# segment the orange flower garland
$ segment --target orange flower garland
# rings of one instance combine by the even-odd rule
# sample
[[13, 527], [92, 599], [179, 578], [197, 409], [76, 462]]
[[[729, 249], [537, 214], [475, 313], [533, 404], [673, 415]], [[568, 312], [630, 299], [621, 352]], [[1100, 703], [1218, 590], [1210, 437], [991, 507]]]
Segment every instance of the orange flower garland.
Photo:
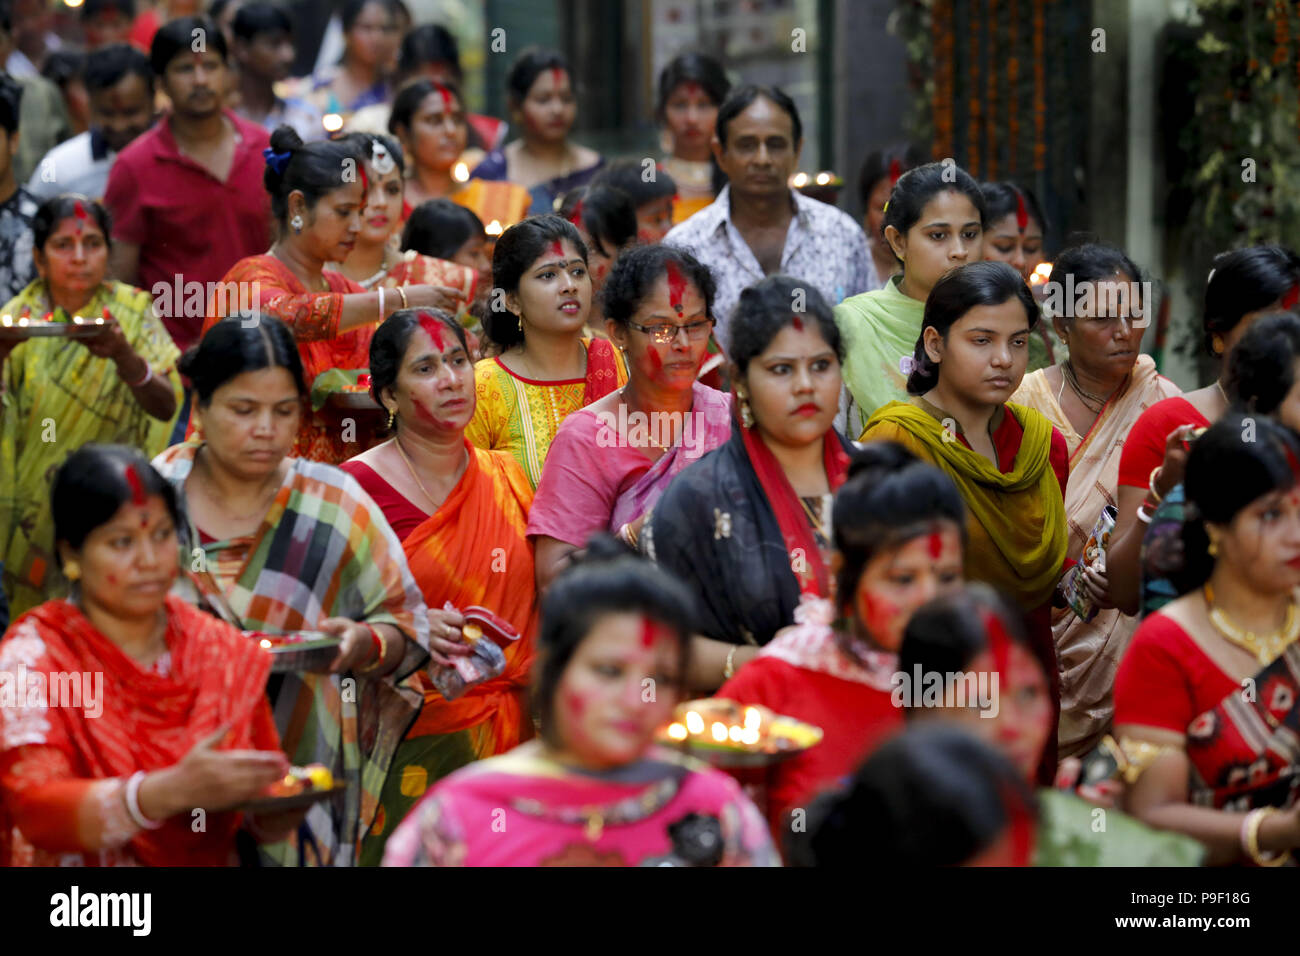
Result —
[[994, 0], [985, 0], [985, 12], [984, 23], [987, 78], [987, 107], [985, 117], [985, 146], [987, 157], [986, 179], [994, 181], [997, 177], [997, 159], [998, 147], [995, 123], [998, 72], [995, 66], [993, 43], [993, 10]]
[[1033, 149], [1033, 168], [1035, 172], [1043, 172], [1046, 168], [1046, 134], [1045, 55], [1045, 9], [1047, 0], [1033, 0], [1033, 12], [1034, 100], [1033, 104], [1035, 139]]
[[1019, 63], [1017, 55], [1018, 31], [1018, 8], [1017, 0], [1008, 0], [1008, 46], [1010, 54], [1007, 61], [1007, 105], [1008, 127], [1007, 131], [1008, 167], [1008, 175], [1013, 178], [1019, 170], [1018, 158], [1019, 119], [1016, 107], [1016, 96], [1019, 80]]

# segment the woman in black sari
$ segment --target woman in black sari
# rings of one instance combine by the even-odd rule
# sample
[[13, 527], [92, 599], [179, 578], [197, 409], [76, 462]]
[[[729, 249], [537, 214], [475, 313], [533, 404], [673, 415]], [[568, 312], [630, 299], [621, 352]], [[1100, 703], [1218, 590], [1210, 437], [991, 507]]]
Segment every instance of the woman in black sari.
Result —
[[793, 623], [802, 597], [832, 598], [828, 565], [832, 495], [845, 480], [851, 447], [832, 427], [841, 388], [842, 341], [829, 306], [815, 288], [787, 276], [770, 276], [742, 293], [731, 322], [729, 352], [739, 421], [733, 421], [731, 440], [682, 471], [668, 488], [641, 531], [641, 549], [689, 583], [697, 593], [701, 616], [692, 652], [691, 686], [715, 690], [782, 628]]

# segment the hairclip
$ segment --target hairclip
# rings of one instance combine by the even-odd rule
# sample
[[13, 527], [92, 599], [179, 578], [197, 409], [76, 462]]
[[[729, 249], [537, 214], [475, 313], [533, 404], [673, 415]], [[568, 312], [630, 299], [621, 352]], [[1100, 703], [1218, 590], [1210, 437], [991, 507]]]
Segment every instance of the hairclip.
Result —
[[384, 144], [377, 139], [373, 142], [372, 149], [371, 163], [377, 172], [384, 176], [390, 173], [395, 167], [395, 160]]
[[905, 376], [909, 376], [920, 366], [913, 356], [903, 356], [899, 362], [899, 368], [901, 373]]
[[263, 150], [263, 156], [266, 163], [278, 176], [283, 174], [292, 156], [292, 152], [288, 151], [278, 153], [268, 147]]
[[1284, 309], [1291, 310], [1300, 300], [1300, 282], [1292, 285], [1281, 299], [1281, 304]]

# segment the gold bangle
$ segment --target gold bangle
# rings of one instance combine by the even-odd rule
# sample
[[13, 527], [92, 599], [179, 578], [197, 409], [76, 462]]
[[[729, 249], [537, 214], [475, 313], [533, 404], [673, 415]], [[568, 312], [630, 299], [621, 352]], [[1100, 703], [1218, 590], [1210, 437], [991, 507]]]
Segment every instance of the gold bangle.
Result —
[[395, 289], [401, 298], [403, 310], [409, 308], [407, 297], [403, 288], [399, 285]]
[[731, 679], [735, 673], [734, 658], [735, 652], [739, 649], [739, 645], [733, 645], [726, 658], [723, 674], [725, 680]]
[[1123, 762], [1119, 768], [1125, 782], [1130, 785], [1134, 784], [1145, 770], [1165, 751], [1171, 748], [1125, 737], [1118, 742], [1118, 752], [1123, 758]]
[[1149, 476], [1148, 489], [1150, 493], [1154, 498], [1157, 505], [1163, 500], [1163, 496], [1157, 491], [1155, 486], [1156, 478], [1162, 469], [1162, 465], [1157, 465], [1151, 472]]
[[1266, 818], [1276, 813], [1276, 809], [1272, 807], [1263, 807], [1252, 811], [1247, 815], [1244, 828], [1247, 854], [1253, 862], [1262, 867], [1276, 867], [1285, 864], [1290, 856], [1290, 851], [1284, 852], [1278, 852], [1266, 857], [1259, 848], [1258, 839], [1259, 830]]

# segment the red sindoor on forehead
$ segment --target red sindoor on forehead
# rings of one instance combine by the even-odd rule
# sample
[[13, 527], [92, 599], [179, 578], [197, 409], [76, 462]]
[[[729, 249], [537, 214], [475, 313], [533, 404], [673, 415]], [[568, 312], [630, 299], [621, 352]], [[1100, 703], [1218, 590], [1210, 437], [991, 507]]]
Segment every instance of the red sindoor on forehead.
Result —
[[132, 498], [132, 503], [138, 507], [144, 507], [147, 503], [147, 498], [142, 480], [134, 464], [131, 464], [126, 467], [125, 476], [128, 484], [131, 490]]
[[666, 264], [666, 269], [670, 303], [675, 310], [679, 312], [683, 311], [683, 302], [687, 281], [676, 263], [670, 260]]
[[994, 671], [1000, 675], [1000, 679], [1005, 680], [1008, 668], [1010, 645], [1010, 639], [1003, 623], [997, 615], [988, 610], [983, 610], [982, 617], [994, 661]]
[[547, 249], [548, 254], [562, 259], [564, 258], [564, 254], [561, 242], [558, 240], [553, 240]]
[[943, 547], [943, 537], [938, 531], [933, 531], [928, 534], [927, 541], [929, 553], [932, 560], [938, 560], [942, 553]]
[[561, 86], [565, 72], [562, 68], [554, 67], [551, 70], [553, 82], [557, 89]]
[[1028, 214], [1027, 209], [1023, 195], [1017, 188], [1015, 191], [1017, 204], [1016, 215], [1016, 219], [1018, 231], [1023, 234], [1027, 228], [1028, 220]]
[[702, 88], [699, 83], [692, 81], [688, 81], [680, 85], [681, 87], [688, 95], [697, 95], [703, 92]]
[[453, 112], [452, 99], [450, 92], [444, 85], [435, 83], [435, 88], [440, 95], [444, 110], [447, 114]]
[[643, 647], [650, 648], [654, 643], [657, 633], [657, 628], [654, 622], [648, 617], [643, 617], [641, 638]]
[[84, 206], [80, 200], [74, 200], [74, 214], [76, 218], [75, 228], [80, 233], [83, 229], [85, 224], [88, 219], [88, 215]]
[[427, 312], [422, 312], [417, 316], [420, 325], [428, 335], [434, 346], [440, 353], [444, 350], [443, 325], [439, 320]]
[[792, 316], [792, 323], [796, 331], [802, 332], [804, 328], [803, 321], [797, 313]]

